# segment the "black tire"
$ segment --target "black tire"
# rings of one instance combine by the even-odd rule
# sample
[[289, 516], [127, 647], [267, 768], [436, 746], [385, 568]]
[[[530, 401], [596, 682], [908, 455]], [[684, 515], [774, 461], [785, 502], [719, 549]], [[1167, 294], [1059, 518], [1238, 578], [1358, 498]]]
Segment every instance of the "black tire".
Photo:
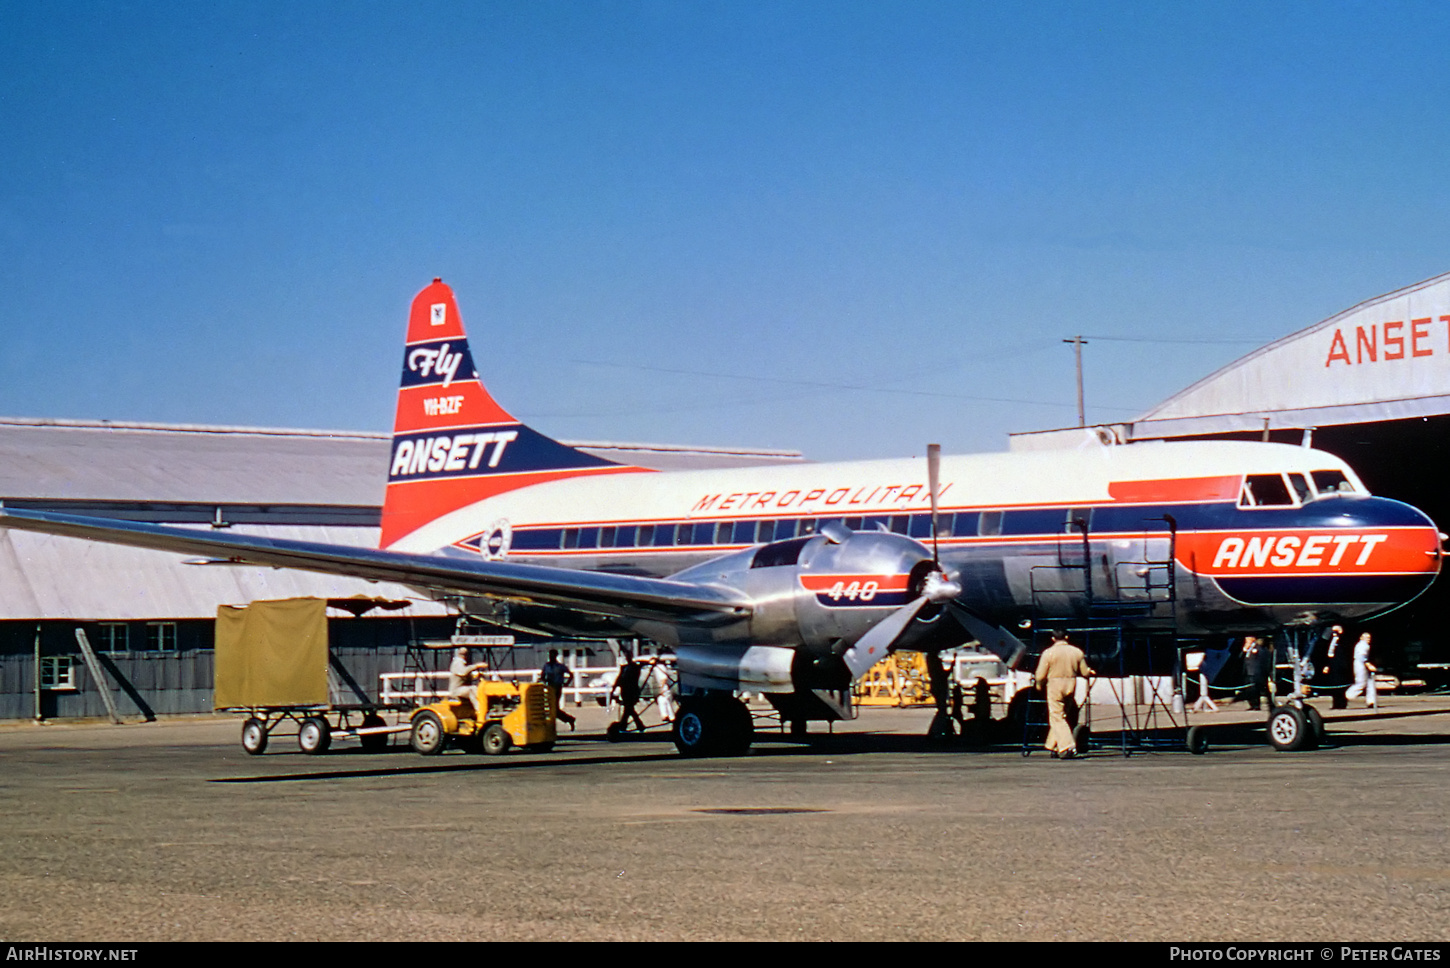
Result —
[[726, 741], [725, 755], [744, 755], [749, 751], [754, 739], [754, 717], [744, 701], [728, 697], [722, 697], [721, 703], [727, 706], [728, 710], [723, 717], [730, 723], [730, 731]]
[[714, 696], [684, 700], [674, 720], [673, 738], [678, 751], [687, 757], [743, 755], [750, 747], [754, 736], [753, 717], [745, 704], [731, 696]]
[[263, 720], [252, 716], [244, 722], [241, 732], [241, 744], [245, 752], [251, 755], [260, 755], [265, 752], [269, 737], [267, 728]]
[[331, 729], [326, 719], [319, 717], [308, 717], [300, 723], [298, 737], [298, 744], [302, 752], [312, 755], [318, 755], [326, 753], [330, 747], [331, 739]]
[[441, 754], [446, 747], [448, 738], [440, 717], [429, 709], [420, 712], [413, 718], [410, 736], [410, 744], [415, 751], [421, 755], [429, 756]]
[[530, 745], [532, 746], [525, 747], [528, 751], [536, 753], [549, 753], [554, 747], [555, 743], [552, 741]]
[[1311, 730], [1311, 734], [1315, 747], [1323, 745], [1327, 742], [1327, 729], [1321, 713], [1314, 707], [1306, 703], [1303, 708]]
[[[359, 741], [363, 750], [367, 752], [381, 752], [387, 749], [391, 735], [387, 733], [370, 733], [359, 736]], [[361, 724], [362, 728], [385, 727], [386, 723], [382, 717], [376, 714], [368, 714], [363, 719]]]
[[623, 739], [625, 730], [622, 723], [617, 722], [611, 722], [606, 730], [606, 741], [613, 743], [619, 742]]
[[512, 738], [505, 728], [499, 723], [492, 723], [486, 727], [482, 734], [481, 741], [481, 749], [484, 754], [491, 755], [499, 755], [508, 751], [512, 746]]
[[1277, 708], [1270, 715], [1267, 721], [1267, 732], [1270, 745], [1277, 751], [1291, 752], [1312, 749], [1311, 740], [1312, 731], [1307, 718], [1303, 712], [1294, 706], [1285, 705]]
[[672, 738], [681, 756], [694, 757], [714, 755], [718, 729], [718, 716], [713, 716], [709, 704], [697, 699], [683, 700], [676, 715], [672, 729]]
[[1087, 754], [1089, 750], [1091, 735], [1090, 728], [1085, 724], [1076, 726], [1072, 731], [1072, 736], [1074, 745], [1077, 755], [1081, 756]]
[[1209, 743], [1208, 742], [1207, 727], [1203, 725], [1197, 725], [1189, 728], [1187, 735], [1187, 748], [1190, 753], [1196, 755], [1201, 755], [1207, 752]]

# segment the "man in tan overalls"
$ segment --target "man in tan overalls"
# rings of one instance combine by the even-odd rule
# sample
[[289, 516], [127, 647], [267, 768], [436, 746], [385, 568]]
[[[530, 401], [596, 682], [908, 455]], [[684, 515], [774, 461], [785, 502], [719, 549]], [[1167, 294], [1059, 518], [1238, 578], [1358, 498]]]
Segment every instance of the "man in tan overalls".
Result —
[[1077, 676], [1090, 677], [1096, 675], [1087, 664], [1083, 651], [1070, 643], [1062, 630], [1053, 630], [1053, 643], [1043, 652], [1034, 677], [1036, 686], [1045, 692], [1050, 730], [1045, 747], [1054, 757], [1071, 758], [1078, 755], [1066, 711], [1066, 701], [1075, 693]]

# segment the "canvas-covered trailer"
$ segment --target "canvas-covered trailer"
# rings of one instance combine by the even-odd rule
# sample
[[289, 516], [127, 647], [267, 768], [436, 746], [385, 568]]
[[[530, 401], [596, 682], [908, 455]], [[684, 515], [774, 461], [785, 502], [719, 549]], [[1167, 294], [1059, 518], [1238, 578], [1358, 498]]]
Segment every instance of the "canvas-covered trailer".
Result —
[[[327, 752], [334, 738], [356, 738], [368, 751], [387, 747], [389, 735], [411, 728], [399, 715], [412, 707], [408, 704], [372, 702], [330, 654], [325, 598], [297, 598], [218, 607], [216, 625], [215, 710], [247, 714], [241, 736], [243, 749], [254, 755], [264, 752], [272, 735], [279, 730], [296, 737], [300, 750], [311, 755]], [[333, 702], [329, 685], [329, 667], [336, 667], [360, 701]]]

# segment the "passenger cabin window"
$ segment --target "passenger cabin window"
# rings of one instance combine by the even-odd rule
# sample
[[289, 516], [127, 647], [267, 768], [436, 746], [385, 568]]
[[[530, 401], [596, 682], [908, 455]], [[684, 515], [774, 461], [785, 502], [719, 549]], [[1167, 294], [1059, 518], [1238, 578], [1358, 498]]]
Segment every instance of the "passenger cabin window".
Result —
[[1320, 496], [1342, 493], [1354, 493], [1354, 487], [1342, 472], [1338, 470], [1324, 470], [1311, 472], [1314, 487]]
[[1240, 501], [1240, 507], [1277, 507], [1294, 506], [1294, 501], [1282, 475], [1277, 474], [1267, 475], [1250, 475], [1246, 477]]
[[983, 536], [993, 536], [1002, 534], [1002, 511], [982, 511], [979, 517], [977, 534]]

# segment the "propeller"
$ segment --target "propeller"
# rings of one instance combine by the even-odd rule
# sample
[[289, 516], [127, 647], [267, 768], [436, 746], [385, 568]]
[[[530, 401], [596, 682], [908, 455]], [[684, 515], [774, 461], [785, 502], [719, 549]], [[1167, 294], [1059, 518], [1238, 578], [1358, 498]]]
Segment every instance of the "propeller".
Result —
[[961, 585], [947, 578], [939, 571], [934, 571], [925, 577], [920, 595], [875, 625], [850, 648], [844, 653], [843, 658], [854, 678], [858, 678], [884, 657], [923, 607], [928, 604], [948, 604], [961, 593]]
[[923, 578], [919, 595], [874, 626], [844, 654], [843, 658], [854, 678], [858, 678], [888, 653], [926, 604], [949, 605], [962, 593], [961, 585], [947, 577], [941, 568], [938, 537], [940, 462], [940, 444], [929, 444], [927, 448], [927, 464], [931, 509], [932, 561], [936, 567]]

